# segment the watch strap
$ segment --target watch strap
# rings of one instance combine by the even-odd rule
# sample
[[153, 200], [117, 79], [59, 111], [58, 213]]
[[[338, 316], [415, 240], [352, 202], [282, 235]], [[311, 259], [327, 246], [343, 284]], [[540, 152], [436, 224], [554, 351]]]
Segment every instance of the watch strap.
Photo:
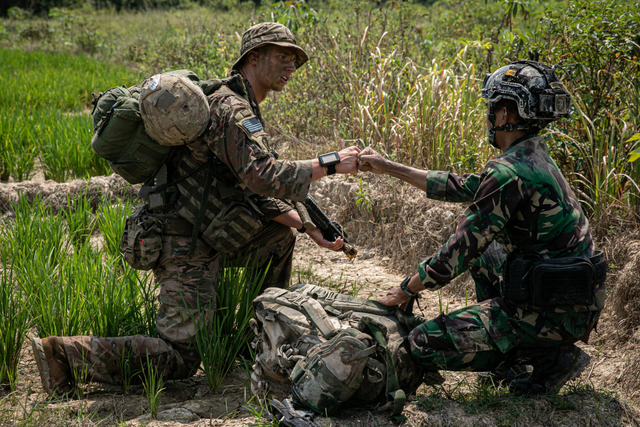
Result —
[[331, 166], [327, 166], [327, 176], [332, 175], [336, 173], [336, 170], [335, 165], [329, 165]]
[[418, 293], [416, 292], [412, 292], [412, 291], [408, 289], [408, 284], [411, 279], [411, 276], [407, 276], [400, 284], [400, 288], [404, 293], [410, 297], [414, 297], [418, 295]]
[[300, 228], [296, 230], [300, 233], [305, 233], [306, 231], [306, 227], [304, 225]]

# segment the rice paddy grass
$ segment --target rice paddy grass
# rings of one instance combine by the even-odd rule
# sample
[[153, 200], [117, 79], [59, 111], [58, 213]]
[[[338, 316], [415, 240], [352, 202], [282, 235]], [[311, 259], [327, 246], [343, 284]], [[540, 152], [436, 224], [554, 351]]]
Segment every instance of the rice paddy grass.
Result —
[[124, 67], [96, 60], [87, 56], [39, 51], [28, 51], [0, 49], [0, 73], [3, 83], [0, 87], [0, 180], [24, 181], [32, 177], [40, 167], [46, 178], [61, 182], [76, 178], [109, 174], [110, 168], [107, 163], [93, 152], [89, 143], [93, 132], [90, 111], [92, 95], [118, 85], [130, 86], [141, 82], [140, 74]]

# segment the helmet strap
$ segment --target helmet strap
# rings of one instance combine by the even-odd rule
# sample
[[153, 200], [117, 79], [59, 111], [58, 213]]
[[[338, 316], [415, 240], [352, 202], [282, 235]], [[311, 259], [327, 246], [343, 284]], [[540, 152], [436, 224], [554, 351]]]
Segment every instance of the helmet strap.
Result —
[[508, 132], [512, 132], [518, 130], [527, 130], [532, 126], [525, 124], [518, 124], [508, 123], [503, 126], [495, 126], [495, 117], [494, 106], [491, 102], [489, 105], [488, 119], [492, 126], [488, 132], [488, 141], [492, 147], [500, 149], [499, 145], [495, 141], [496, 132], [501, 131]]

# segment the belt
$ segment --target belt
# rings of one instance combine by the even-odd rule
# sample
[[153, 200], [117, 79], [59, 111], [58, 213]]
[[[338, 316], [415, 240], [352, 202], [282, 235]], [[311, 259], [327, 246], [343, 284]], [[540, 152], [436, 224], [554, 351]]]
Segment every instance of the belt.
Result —
[[166, 235], [187, 236], [191, 237], [193, 230], [193, 226], [189, 221], [182, 219], [170, 218], [166, 218], [162, 220], [164, 224], [163, 229], [163, 234]]

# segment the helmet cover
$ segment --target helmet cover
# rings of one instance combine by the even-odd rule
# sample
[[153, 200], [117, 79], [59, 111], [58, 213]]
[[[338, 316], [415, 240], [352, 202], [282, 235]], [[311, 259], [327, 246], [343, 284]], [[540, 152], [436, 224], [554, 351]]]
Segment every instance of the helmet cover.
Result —
[[207, 100], [201, 89], [186, 77], [171, 73], [156, 74], [143, 82], [140, 97], [140, 111], [147, 134], [161, 145], [175, 146], [188, 144], [197, 138], [205, 131], [210, 119], [210, 112]]

